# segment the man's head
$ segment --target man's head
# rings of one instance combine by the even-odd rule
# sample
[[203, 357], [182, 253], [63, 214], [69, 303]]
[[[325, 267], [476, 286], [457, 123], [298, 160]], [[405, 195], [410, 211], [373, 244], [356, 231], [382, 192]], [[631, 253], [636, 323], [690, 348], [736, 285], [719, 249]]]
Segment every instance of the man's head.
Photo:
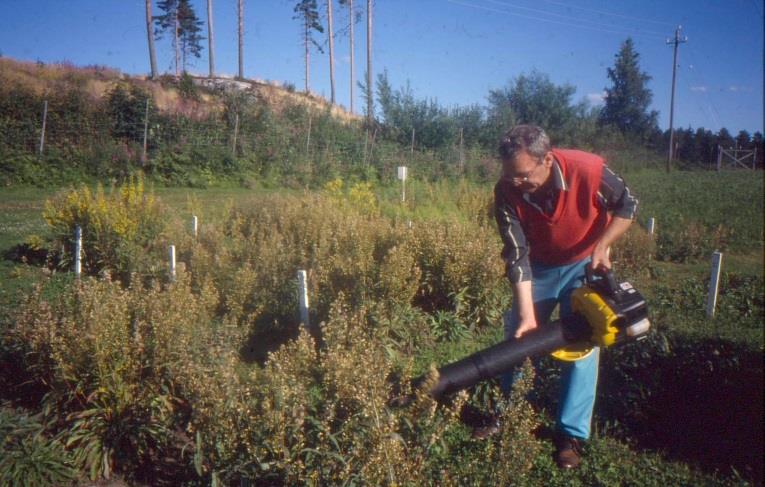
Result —
[[530, 125], [518, 125], [504, 135], [501, 140], [498, 148], [502, 166], [502, 178], [509, 181], [523, 192], [532, 193], [541, 187], [549, 178], [554, 157], [551, 151], [550, 139], [541, 127]]

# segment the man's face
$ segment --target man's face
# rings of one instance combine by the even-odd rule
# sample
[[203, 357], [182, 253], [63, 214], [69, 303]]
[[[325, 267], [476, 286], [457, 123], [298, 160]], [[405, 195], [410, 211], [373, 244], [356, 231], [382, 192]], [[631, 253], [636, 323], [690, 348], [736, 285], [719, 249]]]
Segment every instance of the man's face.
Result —
[[503, 161], [503, 169], [502, 178], [508, 181], [523, 192], [528, 193], [532, 193], [536, 191], [543, 185], [544, 185], [550, 176], [550, 171], [554, 158], [552, 152], [548, 152], [541, 160], [525, 152], [521, 152], [512, 160], [507, 159]]

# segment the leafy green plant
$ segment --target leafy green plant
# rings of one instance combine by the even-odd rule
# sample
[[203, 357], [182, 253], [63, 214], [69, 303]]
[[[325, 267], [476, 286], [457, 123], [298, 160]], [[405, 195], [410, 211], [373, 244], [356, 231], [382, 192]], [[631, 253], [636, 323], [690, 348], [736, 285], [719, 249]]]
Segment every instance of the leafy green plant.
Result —
[[27, 412], [4, 405], [0, 409], [0, 484], [5, 485], [31, 486], [46, 485], [63, 485], [75, 480], [78, 475], [74, 466], [74, 462], [62, 441], [47, 434], [48, 427], [43, 423], [42, 413], [31, 415]]
[[162, 394], [151, 394], [151, 391], [140, 390], [138, 384], [126, 384], [116, 373], [111, 378], [88, 396], [86, 400], [85, 409], [70, 414], [66, 419], [72, 424], [67, 434], [66, 446], [74, 451], [74, 460], [86, 470], [92, 480], [102, 478], [109, 479], [116, 469], [129, 470], [152, 461], [157, 462], [158, 458], [152, 458], [152, 453], [160, 450], [168, 440], [169, 432], [168, 428], [173, 410], [170, 397]]
[[431, 318], [431, 331], [438, 341], [457, 341], [469, 337], [470, 333], [468, 329], [456, 314], [448, 311], [438, 310]]

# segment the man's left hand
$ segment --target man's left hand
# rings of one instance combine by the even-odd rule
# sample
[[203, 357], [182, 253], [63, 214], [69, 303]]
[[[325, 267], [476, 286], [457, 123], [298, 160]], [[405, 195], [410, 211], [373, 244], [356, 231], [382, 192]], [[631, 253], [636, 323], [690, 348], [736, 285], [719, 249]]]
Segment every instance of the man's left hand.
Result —
[[593, 251], [590, 265], [593, 270], [597, 270], [602, 269], [602, 270], [611, 269], [612, 266], [609, 255], [609, 247], [602, 247], [597, 244]]

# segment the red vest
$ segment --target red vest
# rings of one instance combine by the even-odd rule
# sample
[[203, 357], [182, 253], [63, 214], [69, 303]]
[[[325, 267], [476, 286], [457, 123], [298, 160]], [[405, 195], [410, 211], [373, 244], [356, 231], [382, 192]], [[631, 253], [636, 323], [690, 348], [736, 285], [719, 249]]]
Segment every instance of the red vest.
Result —
[[526, 237], [529, 249], [529, 257], [531, 261], [549, 265], [559, 265], [572, 263], [590, 256], [595, 245], [602, 235], [610, 219], [608, 213], [597, 201], [604, 163], [602, 158], [594, 154], [576, 150], [553, 149], [553, 154], [558, 162], [568, 189], [560, 192], [554, 212], [549, 217], [524, 200], [522, 193], [511, 186], [508, 196], [509, 201], [514, 207]]

